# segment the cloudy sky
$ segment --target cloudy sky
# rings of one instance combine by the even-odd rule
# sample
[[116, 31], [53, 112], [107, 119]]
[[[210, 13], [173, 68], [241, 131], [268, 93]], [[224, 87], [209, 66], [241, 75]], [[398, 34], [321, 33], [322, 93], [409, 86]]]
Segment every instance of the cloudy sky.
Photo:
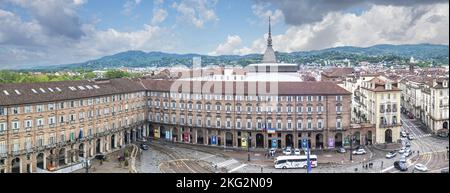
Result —
[[0, 68], [16, 68], [40, 65], [62, 64], [80, 62], [128, 50], [159, 51], [174, 53], [195, 53], [212, 55], [260, 53], [264, 51], [268, 17], [272, 16], [274, 47], [277, 51], [287, 52], [312, 50], [340, 46], [358, 46], [365, 47], [377, 44], [409, 44], [418, 43], [449, 44], [449, 0], [348, 0], [344, 1], [324, 0], [0, 0]]

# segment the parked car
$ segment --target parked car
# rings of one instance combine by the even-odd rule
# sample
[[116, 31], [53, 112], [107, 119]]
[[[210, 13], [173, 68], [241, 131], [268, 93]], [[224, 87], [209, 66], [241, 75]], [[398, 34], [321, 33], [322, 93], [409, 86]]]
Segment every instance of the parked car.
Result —
[[292, 153], [291, 149], [286, 149], [284, 152], [285, 155], [291, 155]]
[[297, 149], [294, 150], [294, 154], [297, 155], [301, 155], [301, 153], [300, 149], [295, 148]]
[[363, 149], [358, 149], [358, 150], [351, 152], [355, 155], [361, 155], [366, 154], [366, 151]]
[[426, 172], [428, 168], [424, 165], [419, 163], [417, 164], [416, 164], [414, 168], [417, 170], [424, 172]]
[[399, 151], [398, 153], [403, 154], [405, 152], [406, 148], [407, 147], [402, 147]]
[[402, 171], [406, 171], [408, 170], [407, 166], [405, 162], [397, 161], [394, 162], [394, 167], [399, 170]]
[[401, 133], [401, 137], [405, 138], [406, 136], [407, 138], [407, 135], [405, 131], [401, 131], [400, 135]]
[[406, 141], [405, 144], [406, 147], [410, 147], [411, 145], [412, 144], [408, 141]]
[[141, 144], [140, 146], [142, 150], [148, 150], [149, 148], [149, 146], [145, 144]]
[[402, 155], [399, 161], [402, 162], [406, 163], [406, 156]]
[[414, 117], [414, 116], [410, 111], [407, 115], [409, 119], [413, 119]]
[[408, 140], [414, 140], [416, 138], [414, 136], [410, 135], [408, 135]]
[[340, 147], [335, 150], [339, 153], [345, 153], [346, 152], [345, 148], [341, 147]]
[[95, 157], [95, 159], [99, 160], [104, 161], [107, 159], [107, 156], [103, 154], [97, 154]]
[[397, 154], [395, 151], [392, 151], [386, 154], [386, 158], [390, 159], [395, 157]]
[[441, 132], [439, 133], [438, 134], [439, 137], [447, 138], [448, 137], [448, 133], [444, 132]]
[[410, 157], [408, 156], [412, 155], [412, 151], [410, 149], [406, 149], [404, 153], [402, 154], [406, 157]]

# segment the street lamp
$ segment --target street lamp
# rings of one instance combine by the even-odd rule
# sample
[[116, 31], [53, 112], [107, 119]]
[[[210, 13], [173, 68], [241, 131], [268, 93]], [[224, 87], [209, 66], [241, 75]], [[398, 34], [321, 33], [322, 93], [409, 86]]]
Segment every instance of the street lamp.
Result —
[[350, 153], [349, 151], [350, 155], [350, 161], [352, 161], [353, 148], [353, 144], [355, 139], [355, 135], [354, 137], [353, 135], [350, 131], [349, 142], [350, 140]]
[[250, 163], [250, 140], [252, 139], [250, 135], [250, 134], [249, 132], [247, 138], [247, 142], [248, 156], [248, 160]]

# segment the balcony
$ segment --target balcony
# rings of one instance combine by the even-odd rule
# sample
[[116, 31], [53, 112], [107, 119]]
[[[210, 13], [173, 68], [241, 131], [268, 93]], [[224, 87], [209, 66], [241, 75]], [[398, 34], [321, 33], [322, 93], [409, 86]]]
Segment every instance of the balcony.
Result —
[[21, 151], [19, 150], [13, 150], [12, 153], [12, 155], [17, 156], [21, 154]]
[[384, 123], [383, 123], [379, 125], [381, 129], [382, 128], [387, 128], [401, 126], [400, 124], [393, 122], [392, 124]]

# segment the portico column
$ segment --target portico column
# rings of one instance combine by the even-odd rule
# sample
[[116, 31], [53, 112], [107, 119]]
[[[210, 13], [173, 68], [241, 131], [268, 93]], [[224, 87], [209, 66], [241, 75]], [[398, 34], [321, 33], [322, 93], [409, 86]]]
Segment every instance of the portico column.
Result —
[[197, 144], [198, 140], [197, 142], [198, 138], [197, 140], [198, 133], [197, 135], [198, 129], [194, 129], [196, 130], [192, 133], [194, 133], [193, 136], [193, 143], [196, 144]]
[[204, 135], [203, 134], [204, 138], [204, 142], [203, 140], [204, 144], [204, 145], [208, 145], [209, 136], [208, 131], [208, 129], [203, 129]]

